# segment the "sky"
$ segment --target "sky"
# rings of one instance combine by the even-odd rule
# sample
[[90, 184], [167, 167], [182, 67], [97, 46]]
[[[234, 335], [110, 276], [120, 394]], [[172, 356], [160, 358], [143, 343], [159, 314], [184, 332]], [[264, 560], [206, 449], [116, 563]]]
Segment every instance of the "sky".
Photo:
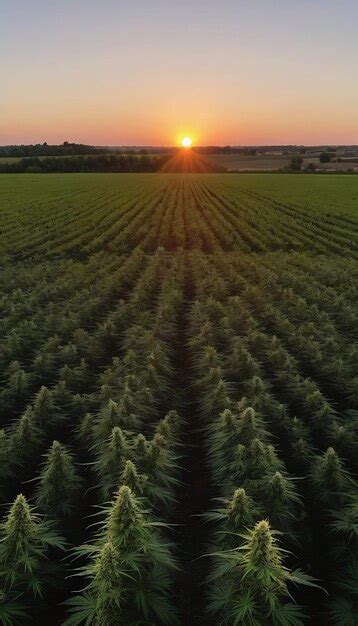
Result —
[[125, 0], [0, 0], [0, 144], [74, 141], [102, 145], [174, 145], [185, 135], [192, 136], [194, 142], [201, 145], [318, 144], [358, 143], [358, 0]]

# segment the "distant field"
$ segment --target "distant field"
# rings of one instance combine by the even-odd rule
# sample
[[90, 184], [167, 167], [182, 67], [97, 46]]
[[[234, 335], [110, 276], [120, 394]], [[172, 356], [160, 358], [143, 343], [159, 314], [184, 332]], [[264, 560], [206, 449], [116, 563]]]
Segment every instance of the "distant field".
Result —
[[10, 164], [16, 162], [21, 159], [27, 157], [0, 157], [0, 164], [4, 164], [8, 163]]
[[[268, 172], [286, 168], [290, 163], [292, 155], [285, 156], [272, 154], [268, 155], [249, 156], [222, 154], [203, 154], [203, 158], [216, 164], [224, 168], [229, 171], [266, 171]], [[310, 163], [314, 163], [318, 169], [325, 171], [344, 171], [348, 170], [358, 171], [358, 163], [347, 161], [325, 164], [321, 164], [316, 154], [311, 156], [304, 155], [303, 168], [307, 167]], [[0, 157], [0, 165], [6, 163], [11, 164], [23, 159], [33, 158], [31, 157]], [[94, 158], [99, 155], [76, 155], [54, 156], [52, 157], [42, 156], [37, 157], [41, 160], [48, 158], [56, 158], [85, 157]], [[149, 153], [145, 156], [157, 158], [164, 156], [163, 154], [155, 153]], [[139, 157], [143, 155], [137, 153], [133, 155]], [[108, 152], [103, 154], [109, 155], [113, 153]], [[119, 154], [126, 155], [125, 151]]]
[[[229, 170], [248, 171], [267, 170], [267, 171], [280, 169], [289, 166], [292, 155], [283, 156], [279, 155], [245, 156], [239, 155], [211, 154], [206, 157]], [[304, 160], [303, 167], [307, 167], [308, 163], [314, 163], [317, 168], [327, 171], [333, 170], [338, 171], [350, 169], [358, 170], [358, 163], [337, 163], [321, 164], [317, 155], [311, 156], [303, 155]]]

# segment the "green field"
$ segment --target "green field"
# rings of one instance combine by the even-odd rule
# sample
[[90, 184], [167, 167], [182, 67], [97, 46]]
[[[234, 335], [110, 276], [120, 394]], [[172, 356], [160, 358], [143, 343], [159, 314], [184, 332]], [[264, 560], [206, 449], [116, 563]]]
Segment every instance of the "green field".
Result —
[[3, 521], [0, 527], [0, 625], [55, 624], [106, 626], [301, 626], [355, 626], [357, 614], [357, 556], [358, 362], [357, 343], [358, 177], [341, 175], [191, 174], [6, 174], [0, 176], [0, 363], [2, 386], [0, 393], [0, 493]]

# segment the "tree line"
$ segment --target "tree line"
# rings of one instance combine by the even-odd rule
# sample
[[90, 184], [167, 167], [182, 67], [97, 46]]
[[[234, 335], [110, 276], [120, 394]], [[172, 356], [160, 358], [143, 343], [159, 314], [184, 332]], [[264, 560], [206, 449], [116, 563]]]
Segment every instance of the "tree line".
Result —
[[91, 154], [102, 154], [111, 149], [65, 141], [59, 145], [48, 144], [47, 142], [37, 144], [0, 146], [0, 157], [5, 157], [18, 158], [16, 157], [55, 156], [86, 155]]

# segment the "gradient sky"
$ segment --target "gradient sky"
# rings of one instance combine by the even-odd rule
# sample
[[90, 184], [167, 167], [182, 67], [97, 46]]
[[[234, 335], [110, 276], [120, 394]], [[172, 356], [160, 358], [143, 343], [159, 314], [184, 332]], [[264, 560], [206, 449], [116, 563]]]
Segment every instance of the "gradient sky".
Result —
[[358, 143], [358, 0], [125, 0], [0, 0], [0, 144], [42, 142], [80, 141], [85, 143], [119, 145], [125, 144], [166, 145], [176, 143], [182, 134], [191, 134], [199, 144]]

